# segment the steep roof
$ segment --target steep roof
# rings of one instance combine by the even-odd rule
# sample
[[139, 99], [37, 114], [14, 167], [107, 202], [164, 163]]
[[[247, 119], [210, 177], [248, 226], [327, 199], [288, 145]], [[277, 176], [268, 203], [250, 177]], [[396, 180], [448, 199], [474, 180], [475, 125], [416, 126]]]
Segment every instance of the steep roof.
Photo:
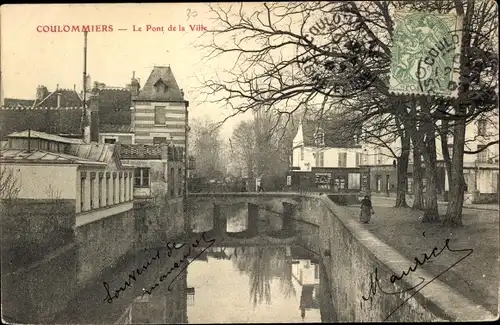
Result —
[[4, 98], [4, 102], [3, 106], [8, 107], [15, 107], [32, 106], [35, 102], [35, 100], [22, 99], [10, 98]]
[[65, 89], [59, 89], [49, 93], [45, 98], [39, 101], [36, 101], [35, 106], [42, 107], [58, 107], [58, 94], [60, 94], [60, 107], [67, 107], [82, 106], [82, 100], [79, 95], [75, 90]]
[[170, 67], [154, 67], [150, 75], [136, 99], [139, 100], [170, 101], [183, 101], [184, 99], [180, 89], [176, 81], [172, 71]]
[[83, 111], [82, 107], [36, 107], [29, 106], [7, 107], [4, 106], [0, 108], [0, 138], [3, 140], [8, 135], [14, 132], [18, 132], [26, 130], [45, 132], [52, 134], [73, 134], [78, 135], [82, 132], [81, 128], [82, 116]]
[[79, 144], [72, 144], [67, 151], [68, 154], [85, 159], [102, 162], [109, 164], [116, 164], [117, 166], [121, 166], [119, 159], [116, 152], [116, 146], [113, 144], [99, 143], [95, 143], [85, 144], [81, 143]]
[[130, 126], [132, 113], [130, 109], [132, 105], [131, 92], [126, 89], [109, 89], [105, 88], [105, 89], [96, 90], [97, 94], [96, 93], [99, 107], [99, 115], [100, 133], [102, 128], [101, 126], [106, 124], [113, 125], [126, 125]]
[[304, 146], [314, 146], [314, 135], [317, 129], [322, 129], [325, 135], [324, 138], [325, 147], [336, 148], [353, 147], [357, 147], [355, 140], [355, 135], [360, 133], [359, 128], [352, 127], [352, 123], [348, 121], [340, 119], [336, 120], [322, 120], [318, 121], [316, 120], [304, 119], [302, 122], [302, 127], [304, 143]]

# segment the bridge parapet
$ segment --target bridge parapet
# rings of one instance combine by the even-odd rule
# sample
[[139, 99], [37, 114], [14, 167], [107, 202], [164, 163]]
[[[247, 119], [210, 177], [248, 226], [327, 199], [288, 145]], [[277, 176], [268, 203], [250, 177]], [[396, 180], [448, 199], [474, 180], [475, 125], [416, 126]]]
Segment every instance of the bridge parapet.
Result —
[[[342, 206], [357, 203], [353, 196], [351, 203], [344, 200], [336, 202], [337, 197], [332, 198], [330, 193], [326, 194], [277, 193], [267, 192], [263, 193], [205, 193], [189, 194], [188, 201], [191, 207], [216, 205], [220, 206], [247, 203], [284, 214], [293, 214], [295, 219], [314, 225], [319, 231], [319, 240], [313, 250], [320, 256], [329, 278], [331, 296], [338, 321], [346, 322], [385, 321], [403, 320], [408, 321], [434, 321], [451, 320], [494, 319], [493, 315], [485, 309], [473, 303], [425, 271], [420, 268], [399, 281], [389, 281], [394, 274], [399, 274], [414, 264], [395, 250], [374, 236], [364, 224], [359, 223], [356, 211]], [[373, 282], [373, 274], [380, 280], [380, 291], [375, 294], [372, 287], [379, 284]], [[421, 283], [421, 279], [425, 279], [425, 284], [414, 290], [407, 290]], [[384, 291], [397, 293], [399, 294], [384, 294]]]

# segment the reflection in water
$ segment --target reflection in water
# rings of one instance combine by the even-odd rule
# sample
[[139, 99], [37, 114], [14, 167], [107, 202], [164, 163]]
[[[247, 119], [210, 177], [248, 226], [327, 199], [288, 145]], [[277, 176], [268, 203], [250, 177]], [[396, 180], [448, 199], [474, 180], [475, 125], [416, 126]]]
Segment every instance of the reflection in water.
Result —
[[[320, 308], [331, 309], [331, 302], [321, 297], [320, 286], [321, 280], [325, 280], [317, 257], [298, 246], [270, 246], [212, 247], [207, 250], [207, 261], [195, 261], [189, 268], [188, 285], [195, 287], [197, 296], [196, 304], [188, 307], [189, 322], [303, 322], [321, 322], [324, 315], [328, 315], [330, 311], [320, 312]], [[250, 287], [243, 286], [246, 281]], [[206, 320], [209, 314], [210, 321]]]
[[[267, 304], [271, 304], [270, 283], [275, 278], [279, 279], [280, 289], [281, 293], [287, 298], [291, 296], [295, 296], [295, 290], [292, 284], [292, 272], [291, 268], [292, 264], [288, 262], [290, 255], [286, 253], [291, 251], [289, 247], [275, 247], [269, 246], [267, 247], [258, 247], [236, 248], [236, 254], [233, 259], [233, 264], [237, 267], [240, 272], [245, 272], [249, 275], [250, 287], [250, 296], [253, 300], [254, 305], [262, 303], [265, 300]], [[238, 249], [242, 250], [238, 255]]]
[[[112, 304], [102, 302], [103, 292], [102, 282], [86, 289], [60, 317], [54, 320], [55, 323], [73, 324], [78, 323], [134, 324], [191, 323], [244, 323], [267, 322], [334, 322], [329, 281], [320, 258], [310, 250], [318, 236], [306, 229], [310, 236], [301, 236], [300, 245], [278, 245], [247, 246], [241, 245], [236, 247], [212, 246], [196, 258], [173, 284], [172, 291], [168, 291], [168, 285], [159, 286], [151, 295], [145, 295], [141, 298], [143, 288], [155, 283], [176, 258], [159, 260], [154, 262], [119, 299], [114, 299]], [[108, 281], [115, 287], [125, 279], [131, 270], [151, 256], [151, 252], [138, 252], [136, 256], [127, 260], [125, 264], [115, 269], [103, 280]], [[220, 245], [221, 241], [216, 239], [215, 245]], [[199, 251], [193, 251], [192, 256], [196, 256]], [[308, 250], [301, 245], [307, 243]]]

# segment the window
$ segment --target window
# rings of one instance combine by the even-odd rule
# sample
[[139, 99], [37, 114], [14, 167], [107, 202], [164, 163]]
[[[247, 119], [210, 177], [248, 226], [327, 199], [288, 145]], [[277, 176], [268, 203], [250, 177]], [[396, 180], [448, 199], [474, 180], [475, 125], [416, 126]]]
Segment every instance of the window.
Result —
[[320, 152], [319, 155], [319, 166], [322, 167], [324, 166], [324, 152]]
[[452, 158], [453, 156], [453, 144], [448, 144], [448, 149], [449, 157]]
[[338, 160], [338, 167], [346, 167], [347, 163], [347, 153], [339, 153]]
[[359, 173], [349, 173], [348, 176], [348, 188], [351, 189], [360, 189], [361, 187], [361, 174]]
[[323, 130], [319, 129], [318, 129], [314, 135], [316, 145], [319, 146], [324, 146], [325, 135]]
[[102, 202], [102, 198], [103, 182], [103, 175], [101, 172], [99, 175], [98, 192], [98, 201], [99, 207], [101, 207], [103, 206]]
[[136, 168], [135, 171], [134, 182], [134, 186], [137, 187], [149, 187], [150, 185], [149, 180], [149, 168]]
[[110, 205], [111, 191], [113, 191], [112, 186], [110, 175], [109, 171], [108, 173], [106, 173], [107, 190], [106, 201], [106, 206]]
[[174, 179], [174, 168], [171, 168], [170, 171], [170, 178], [169, 176], [170, 184], [170, 193], [171, 197], [174, 197], [175, 192], [174, 189], [175, 184]]
[[155, 113], [154, 111], [155, 117], [154, 115], [155, 120], [155, 124], [161, 124], [161, 125], [165, 124], [165, 106], [155, 106]]
[[114, 171], [113, 176], [113, 204], [116, 203], [117, 203], [116, 200], [116, 187], [117, 189], [116, 182], [116, 174]]
[[95, 188], [94, 190], [95, 182], [95, 173], [93, 172], [91, 172], [90, 181], [90, 209], [93, 209], [94, 205], [94, 200]]
[[300, 153], [301, 157], [301, 161], [305, 160], [304, 159], [304, 147], [303, 146], [299, 149], [301, 149]]
[[480, 152], [478, 152], [477, 157], [477, 161], [482, 163], [487, 162], [488, 158], [488, 150], [486, 146], [484, 145], [477, 145], [477, 150], [483, 150]]
[[410, 176], [407, 180], [407, 193], [413, 193], [413, 180]]
[[105, 138], [104, 141], [104, 143], [113, 144], [117, 143], [116, 142], [116, 139], [114, 138]]
[[314, 264], [314, 269], [315, 273], [314, 277], [316, 281], [317, 280], [319, 279], [319, 266], [318, 264]]
[[[179, 180], [179, 184], [181, 184], [182, 176], [182, 170], [180, 167], [178, 170], [178, 175], [180, 182]], [[178, 195], [181, 196], [182, 194], [182, 186], [179, 186], [178, 191]]]
[[118, 201], [121, 202], [122, 202], [122, 174], [120, 171], [119, 175], [118, 184]]
[[360, 153], [356, 153], [356, 158], [355, 167], [359, 167], [361, 163], [362, 159], [362, 154]]
[[165, 137], [153, 137], [153, 144], [160, 144], [165, 143], [166, 145], [167, 141], [167, 138]]
[[485, 136], [487, 132], [487, 120], [483, 118], [482, 118], [478, 120], [477, 125], [477, 132], [478, 136]]
[[86, 172], [81, 172], [80, 197], [81, 205], [80, 207], [81, 211], [84, 211], [85, 203], [85, 194], [86, 196], [85, 190]]
[[167, 92], [168, 88], [164, 81], [161, 79], [159, 79], [154, 85], [155, 91], [158, 93], [163, 93]]

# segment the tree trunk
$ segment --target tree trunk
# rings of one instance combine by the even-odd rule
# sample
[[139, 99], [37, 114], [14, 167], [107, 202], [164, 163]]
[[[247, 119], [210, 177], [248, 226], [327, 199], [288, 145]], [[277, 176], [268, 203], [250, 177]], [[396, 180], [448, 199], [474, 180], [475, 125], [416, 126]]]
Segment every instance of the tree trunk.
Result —
[[409, 155], [409, 151], [405, 151], [397, 160], [397, 194], [396, 203], [395, 207], [402, 207], [407, 208], [408, 206], [406, 202], [406, 176], [408, 167]]
[[[450, 166], [449, 181], [449, 200], [446, 215], [442, 224], [452, 227], [462, 226], [462, 212], [464, 196], [465, 183], [463, 173], [463, 159], [464, 155], [465, 133], [466, 126], [464, 120], [456, 120], [454, 127], [454, 132], [453, 153]], [[464, 109], [460, 108], [457, 113], [462, 114], [464, 113]]]
[[[453, 154], [451, 163], [450, 174], [449, 199], [446, 215], [443, 221], [443, 225], [454, 227], [458, 227], [463, 225], [462, 218], [462, 212], [464, 197], [464, 189], [465, 185], [463, 173], [463, 161], [464, 153], [466, 121], [463, 119], [455, 120], [454, 129]], [[467, 0], [467, 13], [464, 22], [464, 26], [471, 26], [472, 14], [474, 11], [474, 0]], [[465, 50], [471, 46], [471, 34], [469, 28], [463, 28], [462, 45]], [[468, 91], [469, 84], [463, 82], [458, 89], [458, 94], [459, 98]], [[464, 105], [456, 104], [456, 114], [459, 115], [466, 113], [467, 109]], [[464, 53], [461, 53], [460, 62], [462, 69], [467, 66], [467, 59]], [[463, 6], [457, 13], [463, 14]]]
[[[396, 124], [398, 127], [398, 132], [401, 142], [401, 153], [399, 157], [397, 157], [397, 186], [396, 203], [395, 207], [408, 207], [406, 200], [406, 177], [408, 168], [409, 156], [410, 151], [411, 147], [410, 133], [399, 126], [401, 125], [400, 121], [401, 119], [397, 116], [395, 118]], [[403, 115], [403, 121], [405, 118]]]
[[421, 163], [421, 159], [422, 155], [421, 156], [420, 148], [414, 145], [413, 152], [413, 194], [414, 200], [413, 204], [412, 209], [417, 210], [423, 210], [424, 205], [423, 202], [423, 171]]
[[448, 126], [448, 120], [444, 119], [442, 121], [442, 126], [440, 130], [441, 147], [443, 158], [445, 165], [446, 173], [448, 180], [448, 184], [450, 184], [451, 176], [451, 161], [449, 152], [448, 147], [448, 135], [449, 131]]
[[422, 154], [423, 153], [425, 167], [425, 173], [427, 181], [426, 184], [426, 191], [424, 194], [424, 214], [422, 222], [439, 222], [439, 217], [437, 199], [437, 190], [436, 186], [437, 182], [436, 167], [436, 151], [434, 126], [433, 121], [429, 119], [430, 113], [430, 104], [426, 98], [421, 99], [421, 108], [423, 115], [424, 137]]

